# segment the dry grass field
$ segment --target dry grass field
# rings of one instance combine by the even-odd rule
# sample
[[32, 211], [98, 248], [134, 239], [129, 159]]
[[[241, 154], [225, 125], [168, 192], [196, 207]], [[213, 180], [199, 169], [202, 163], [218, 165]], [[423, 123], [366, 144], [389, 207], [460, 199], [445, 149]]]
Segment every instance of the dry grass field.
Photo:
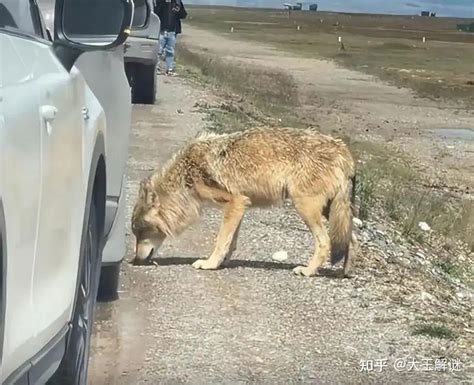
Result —
[[[190, 12], [190, 24], [215, 31], [237, 39], [245, 39], [267, 43], [279, 48], [306, 57], [331, 59], [347, 67], [376, 75], [397, 85], [412, 88], [425, 97], [458, 99], [470, 104], [474, 103], [474, 33], [459, 32], [456, 28], [457, 24], [471, 22], [471, 19], [437, 18], [420, 17], [330, 13], [324, 12], [292, 11], [290, 15], [284, 10], [269, 10], [193, 7]], [[341, 35], [345, 50], [341, 50], [338, 39]]]

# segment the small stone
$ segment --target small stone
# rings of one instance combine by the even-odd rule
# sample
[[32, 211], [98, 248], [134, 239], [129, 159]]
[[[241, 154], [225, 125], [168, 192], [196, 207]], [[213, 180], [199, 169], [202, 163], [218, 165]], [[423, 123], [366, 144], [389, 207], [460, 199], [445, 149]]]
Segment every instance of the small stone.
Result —
[[280, 262], [284, 261], [288, 259], [288, 254], [285, 250], [281, 250], [276, 252], [272, 255], [272, 259]]
[[353, 219], [353, 223], [356, 227], [361, 228], [363, 224], [362, 220], [361, 220], [358, 218], [354, 217]]
[[426, 301], [430, 302], [434, 300], [435, 298], [430, 294], [426, 292], [422, 292], [420, 296], [422, 301]]
[[378, 230], [375, 230], [376, 235], [383, 237], [385, 236], [385, 233], [383, 231], [376, 229]]
[[419, 221], [418, 226], [422, 231], [430, 231], [431, 229], [431, 227], [425, 222], [420, 222]]

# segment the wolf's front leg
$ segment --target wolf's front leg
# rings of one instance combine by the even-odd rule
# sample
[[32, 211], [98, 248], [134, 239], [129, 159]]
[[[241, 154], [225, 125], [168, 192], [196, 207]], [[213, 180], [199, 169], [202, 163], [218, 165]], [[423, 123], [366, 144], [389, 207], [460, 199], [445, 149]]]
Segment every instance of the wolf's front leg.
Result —
[[225, 259], [230, 259], [230, 257], [235, 248], [239, 229], [246, 208], [250, 203], [249, 198], [242, 196], [235, 197], [224, 206], [224, 219], [219, 231], [214, 251], [208, 259], [200, 259], [194, 262], [193, 267], [197, 269], [212, 270], [219, 268], [222, 263]]
[[224, 263], [228, 262], [231, 258], [233, 254], [237, 248], [237, 242], [240, 231], [242, 220], [241, 220], [238, 226], [236, 231], [234, 233], [231, 244], [229, 250], [225, 256], [224, 261]]

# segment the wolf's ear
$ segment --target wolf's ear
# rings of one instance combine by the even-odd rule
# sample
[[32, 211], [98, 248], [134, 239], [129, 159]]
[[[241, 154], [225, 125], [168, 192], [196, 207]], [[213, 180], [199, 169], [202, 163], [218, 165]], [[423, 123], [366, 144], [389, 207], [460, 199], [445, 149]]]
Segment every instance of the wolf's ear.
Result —
[[158, 205], [158, 198], [156, 193], [154, 190], [150, 177], [146, 177], [140, 184], [139, 193], [139, 199], [146, 203], [148, 205]]

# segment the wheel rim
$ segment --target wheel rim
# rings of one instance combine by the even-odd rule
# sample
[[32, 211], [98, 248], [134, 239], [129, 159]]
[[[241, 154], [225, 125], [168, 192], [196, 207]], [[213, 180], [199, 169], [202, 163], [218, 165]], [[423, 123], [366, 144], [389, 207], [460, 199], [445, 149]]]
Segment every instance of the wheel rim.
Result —
[[74, 345], [75, 356], [74, 368], [75, 380], [74, 384], [86, 384], [87, 366], [90, 338], [93, 301], [91, 297], [92, 283], [92, 261], [93, 249], [91, 229], [89, 227], [83, 251], [83, 260], [80, 284], [77, 296], [75, 312], [72, 328], [71, 341]]

